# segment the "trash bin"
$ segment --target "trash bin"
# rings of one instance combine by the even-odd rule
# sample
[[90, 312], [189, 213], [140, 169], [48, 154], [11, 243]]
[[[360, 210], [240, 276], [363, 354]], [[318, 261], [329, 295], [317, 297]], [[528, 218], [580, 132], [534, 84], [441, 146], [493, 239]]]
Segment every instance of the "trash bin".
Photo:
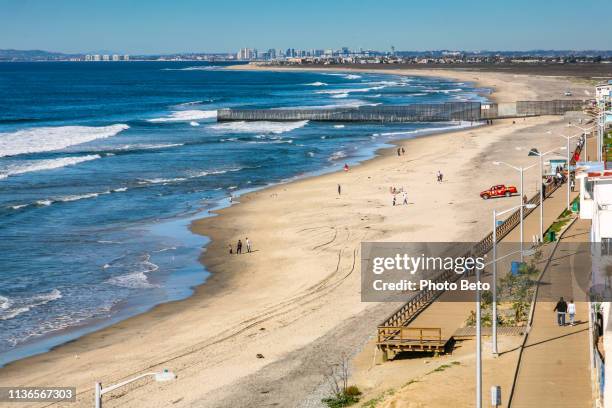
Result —
[[548, 236], [548, 241], [550, 242], [554, 242], [556, 239], [556, 235], [555, 231], [549, 231]]
[[511, 266], [511, 274], [515, 276], [519, 274], [520, 272], [521, 266], [525, 263], [523, 263], [519, 261], [512, 261]]
[[579, 212], [580, 208], [579, 201], [574, 201], [572, 204], [572, 211], [576, 213]]
[[502, 225], [504, 222], [503, 220], [497, 220], [496, 222], [496, 226], [498, 227]]

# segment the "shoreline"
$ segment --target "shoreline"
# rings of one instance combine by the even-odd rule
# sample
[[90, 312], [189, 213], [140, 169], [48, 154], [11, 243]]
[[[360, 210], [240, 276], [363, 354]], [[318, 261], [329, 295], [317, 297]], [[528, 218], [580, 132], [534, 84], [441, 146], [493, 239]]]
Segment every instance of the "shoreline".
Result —
[[[378, 149], [374, 157], [362, 162], [348, 173], [334, 172], [267, 187], [240, 197], [240, 204], [216, 211], [214, 216], [197, 221], [190, 226], [193, 232], [205, 231], [211, 242], [200, 258], [212, 274], [203, 285], [197, 286], [190, 298], [161, 304], [146, 312], [80, 338], [74, 342], [60, 346], [50, 352], [17, 361], [0, 369], [0, 373], [16, 375], [18, 381], [30, 378], [35, 365], [44, 370], [53, 370], [55, 363], [74, 363], [74, 352], [88, 353], [88, 366], [109, 357], [108, 353], [119, 352], [125, 360], [111, 364], [102, 372], [87, 372], [88, 379], [116, 379], [135, 371], [177, 362], [187, 356], [197, 358], [209, 356], [216, 364], [198, 371], [198, 375], [212, 376], [218, 381], [213, 385], [208, 384], [197, 392], [199, 396], [256, 372], [272, 362], [285, 358], [288, 351], [309, 344], [334, 328], [341, 321], [369, 309], [368, 305], [354, 304], [356, 274], [341, 275], [350, 271], [352, 244], [364, 237], [400, 238], [404, 236], [400, 229], [385, 225], [385, 217], [375, 213], [389, 213], [388, 203], [376, 199], [388, 188], [368, 184], [369, 173], [381, 183], [385, 183], [395, 164], [394, 147]], [[420, 137], [398, 140], [394, 144], [406, 146], [410, 156], [417, 150], [428, 160], [436, 161], [439, 156], [438, 144], [474, 151], [479, 147], [472, 133], [487, 138], [486, 133], [499, 133], [514, 128], [546, 125], [557, 120], [539, 117], [514, 127], [508, 120], [483, 128], [471, 128]], [[309, 194], [328, 204], [318, 216], [337, 222], [336, 235], [348, 235], [338, 250], [300, 248], [300, 245], [322, 240], [324, 245], [332, 235], [323, 227], [320, 236], [278, 237], [279, 232], [322, 222], [313, 215], [312, 203], [301, 203], [298, 197], [309, 198]], [[230, 375], [221, 376], [221, 367], [238, 362], [238, 357], [214, 358], [219, 349], [235, 348], [240, 336], [251, 336], [262, 348], [271, 334], [285, 340], [283, 346], [265, 351], [266, 361], [248, 360], [240, 370], [236, 367]], [[226, 244], [235, 240], [226, 237], [241, 234], [240, 227], [258, 231], [253, 239], [256, 252], [227, 261]], [[122, 329], [154, 341], [155, 329], [175, 330], [157, 344], [146, 344], [137, 356], [126, 355], [125, 351], [138, 342], [130, 335], [123, 345], [117, 343], [124, 335]], [[337, 178], [348, 176], [347, 204], [338, 203], [332, 191]], [[224, 318], [204, 323], [197, 309], [207, 308], [210, 314], [225, 310]], [[431, 240], [433, 227], [416, 224], [409, 233]], [[331, 305], [320, 303], [327, 293], [339, 291], [330, 302], [337, 307], [338, 316], [329, 316]], [[278, 212], [280, 220], [268, 218], [277, 208], [296, 209], [296, 217], [288, 220], [285, 212]], [[293, 274], [294, 282], [284, 282], [276, 270], [270, 271], [270, 264], [283, 271], [301, 271]], [[188, 370], [190, 374], [201, 363], [181, 361], [181, 368], [174, 371]], [[448, 232], [452, 236], [459, 236], [474, 227], [461, 225]], [[366, 186], [365, 197], [372, 197], [372, 203], [362, 203], [361, 192], [349, 186]], [[308, 320], [310, 329], [302, 328], [291, 330], [291, 322]], [[134, 394], [131, 405], [148, 398], [142, 389]], [[252, 344], [242, 342], [240, 354], [252, 355]], [[459, 166], [471, 157], [446, 157], [442, 159], [458, 161]], [[457, 188], [452, 174], [448, 185], [442, 186], [445, 190]], [[347, 210], [353, 224], [341, 226]], [[442, 219], [455, 213], [445, 208], [440, 215]], [[287, 256], [285, 243], [289, 243], [290, 261]], [[450, 197], [456, 196], [453, 192], [442, 191]], [[180, 322], [171, 321], [185, 314]], [[296, 259], [301, 260], [305, 265], [295, 264]], [[181, 388], [193, 386], [187, 381]], [[260, 229], [252, 228], [258, 221]], [[362, 222], [353, 219], [358, 214]], [[401, 161], [403, 168], [409, 162]], [[277, 198], [290, 195], [286, 200]], [[109, 402], [110, 406], [122, 401]], [[359, 237], [351, 236], [354, 230]], [[470, 212], [465, 207], [460, 212]]]
[[[82, 338], [152, 311], [156, 308], [166, 304], [183, 301], [193, 296], [199, 296], [198, 290], [201, 286], [206, 285], [214, 272], [209, 269], [204, 258], [210, 242], [205, 242], [201, 248], [200, 255], [193, 261], [199, 263], [205, 276], [201, 277], [200, 282], [183, 288], [184, 295], [176, 298], [151, 305], [133, 305], [127, 308], [116, 307], [117, 313], [109, 319], [102, 317], [96, 318], [79, 325], [67, 327], [56, 332], [47, 333], [39, 338], [34, 338], [21, 344], [24, 350], [10, 351], [6, 354], [14, 354], [22, 356], [16, 359], [6, 358], [4, 362], [0, 361], [0, 369], [9, 366], [22, 360], [46, 354]], [[238, 200], [228, 203], [225, 198], [213, 202], [211, 206], [198, 210], [192, 214], [180, 216], [174, 220], [168, 219], [163, 223], [170, 223], [174, 222], [185, 223], [188, 231], [206, 241], [211, 239], [205, 233], [194, 231], [194, 224], [207, 218], [219, 215], [219, 211], [240, 203], [239, 198], [251, 193], [302, 180], [342, 171], [342, 164], [337, 164], [274, 182], [255, 188], [249, 188], [234, 192], [233, 197]], [[387, 150], [392, 151], [402, 142], [415, 138], [455, 132], [463, 130], [471, 126], [462, 126], [459, 121], [455, 124], [442, 128], [425, 128], [412, 131], [400, 132], [407, 134], [386, 142], [380, 142], [368, 148], [365, 158], [352, 157], [345, 160], [352, 166], [357, 166], [378, 157]], [[228, 70], [241, 69], [246, 69], [248, 65], [228, 65]], [[153, 225], [148, 228], [158, 228], [158, 225]], [[59, 343], [54, 339], [63, 339]], [[384, 75], [395, 75], [389, 72]], [[378, 73], [373, 70], [368, 73]], [[341, 70], [337, 72], [346, 72], [346, 70]], [[442, 122], [445, 124], [454, 122]]]

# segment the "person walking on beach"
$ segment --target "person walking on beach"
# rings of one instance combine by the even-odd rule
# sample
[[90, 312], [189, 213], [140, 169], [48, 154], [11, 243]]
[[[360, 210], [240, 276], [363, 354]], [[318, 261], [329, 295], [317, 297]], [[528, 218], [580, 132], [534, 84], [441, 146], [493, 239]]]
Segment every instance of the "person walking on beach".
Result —
[[229, 253], [230, 255], [233, 254], [233, 248], [231, 242], [229, 245]]
[[393, 195], [392, 205], [395, 206], [396, 206], [396, 195]]
[[338, 183], [337, 188], [338, 195], [341, 195], [341, 185], [339, 184]]
[[344, 167], [344, 171], [347, 172], [349, 171], [349, 167], [347, 163], [345, 163]]
[[563, 297], [561, 297], [559, 301], [557, 303], [554, 309], [557, 313], [557, 322], [559, 326], [565, 326], [565, 317], [568, 307], [567, 303], [565, 302]]
[[408, 196], [406, 192], [404, 192], [403, 195], [403, 205], [407, 205], [408, 203]]
[[575, 324], [575, 320], [576, 306], [573, 300], [573, 299], [569, 302], [568, 306], [569, 322], [569, 323], [572, 326], [576, 325]]
[[237, 247], [236, 252], [237, 254], [241, 254], [242, 246], [242, 241], [239, 239], [237, 243]]
[[442, 182], [443, 180], [443, 175], [439, 169], [437, 172], [437, 180], [438, 182]]
[[401, 156], [401, 149], [399, 148], [397, 148], [397, 155], [400, 156]]
[[248, 238], [247, 236], [245, 240], [246, 244], [247, 252], [250, 253], [251, 251], [251, 242]]
[[406, 154], [405, 153], [405, 150], [403, 146], [401, 149], [402, 155]]

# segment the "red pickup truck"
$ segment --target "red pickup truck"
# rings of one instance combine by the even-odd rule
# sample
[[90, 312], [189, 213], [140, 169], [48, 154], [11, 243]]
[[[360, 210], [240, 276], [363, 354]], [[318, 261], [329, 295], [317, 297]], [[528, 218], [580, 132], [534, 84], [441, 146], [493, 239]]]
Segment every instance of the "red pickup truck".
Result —
[[499, 185], [495, 185], [484, 191], [480, 193], [481, 198], [486, 199], [493, 197], [509, 197], [514, 194], [517, 194], [517, 188], [514, 186]]

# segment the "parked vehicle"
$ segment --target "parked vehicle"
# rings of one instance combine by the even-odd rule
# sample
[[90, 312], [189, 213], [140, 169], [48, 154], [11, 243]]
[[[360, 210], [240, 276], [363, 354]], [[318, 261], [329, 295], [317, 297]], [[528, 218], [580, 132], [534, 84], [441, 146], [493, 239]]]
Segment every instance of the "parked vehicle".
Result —
[[494, 197], [509, 197], [514, 194], [517, 194], [517, 188], [514, 186], [499, 185], [495, 185], [486, 190], [485, 190], [480, 193], [481, 198], [486, 199], [484, 200]]

